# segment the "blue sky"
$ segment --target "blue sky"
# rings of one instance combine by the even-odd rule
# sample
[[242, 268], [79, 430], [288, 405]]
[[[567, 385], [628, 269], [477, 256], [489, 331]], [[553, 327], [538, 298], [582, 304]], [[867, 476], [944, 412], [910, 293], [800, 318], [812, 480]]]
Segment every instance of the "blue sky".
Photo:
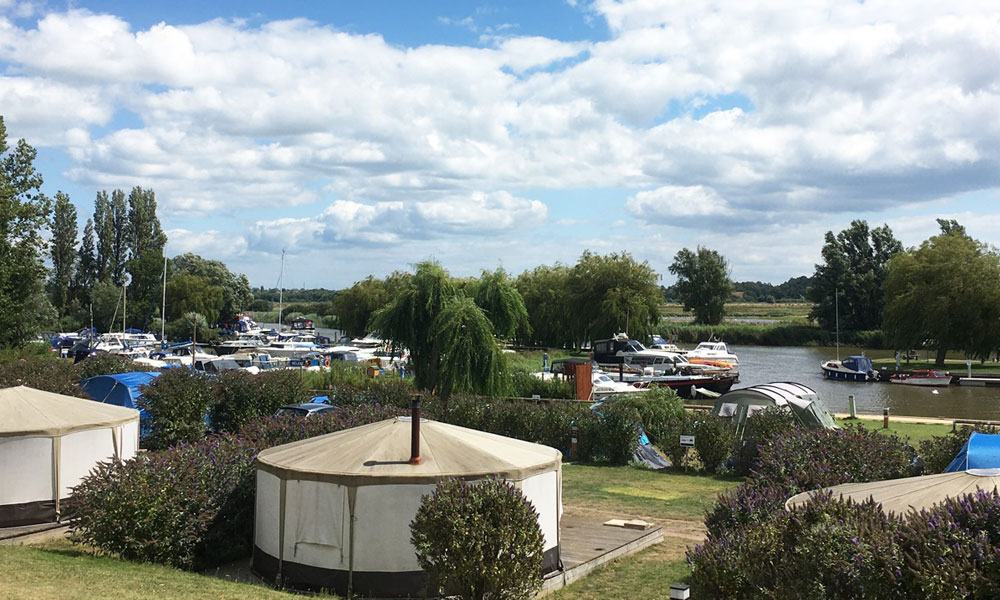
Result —
[[725, 254], [734, 279], [776, 282], [813, 272], [825, 230], [841, 230], [856, 218], [889, 225], [907, 247], [935, 234], [935, 218], [956, 218], [984, 242], [1000, 245], [1000, 7], [994, 3], [811, 1], [786, 6], [742, 1], [592, 0], [529, 2], [32, 2], [0, 0], [0, 110], [12, 138], [24, 137], [37, 148], [46, 192], [67, 191], [79, 209], [81, 229], [98, 190], [141, 186], [155, 189], [170, 253], [197, 252], [247, 274], [254, 285], [275, 285], [282, 248], [287, 249], [286, 279], [291, 285], [343, 287], [370, 274], [381, 276], [432, 256], [460, 276], [502, 266], [514, 274], [541, 264], [574, 263], [583, 251], [629, 253], [649, 263], [671, 283], [667, 268], [678, 249], [703, 245]]

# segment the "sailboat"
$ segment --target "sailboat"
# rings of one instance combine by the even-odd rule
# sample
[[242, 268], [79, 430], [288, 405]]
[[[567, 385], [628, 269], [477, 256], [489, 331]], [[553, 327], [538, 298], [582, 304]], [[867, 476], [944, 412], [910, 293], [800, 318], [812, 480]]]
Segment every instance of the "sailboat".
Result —
[[836, 328], [835, 332], [837, 353], [837, 359], [825, 361], [821, 365], [823, 376], [828, 379], [859, 382], [874, 381], [878, 380], [880, 374], [875, 369], [870, 359], [863, 354], [859, 355], [853, 355], [841, 360], [839, 352], [839, 289], [835, 289], [835, 316]]

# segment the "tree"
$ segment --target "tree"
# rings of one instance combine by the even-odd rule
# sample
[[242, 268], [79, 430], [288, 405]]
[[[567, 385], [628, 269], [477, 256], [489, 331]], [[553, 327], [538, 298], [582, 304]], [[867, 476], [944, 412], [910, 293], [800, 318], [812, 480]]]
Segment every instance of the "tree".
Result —
[[838, 307], [841, 328], [849, 330], [870, 330], [879, 328], [884, 304], [883, 284], [885, 280], [888, 261], [902, 250], [902, 244], [895, 239], [890, 228], [886, 225], [870, 230], [866, 221], [854, 220], [849, 228], [834, 236], [831, 231], [825, 234], [825, 244], [822, 250], [823, 264], [817, 265], [808, 296], [815, 304], [810, 316], [818, 320], [821, 326], [827, 329], [833, 329], [838, 318]]
[[572, 316], [569, 307], [569, 268], [564, 265], [558, 264], [551, 266], [540, 266], [530, 271], [523, 272], [514, 283], [521, 295], [529, 318], [530, 334], [525, 332], [518, 335], [518, 340], [529, 345], [539, 345], [551, 347], [564, 347], [572, 345], [574, 341]]
[[[225, 264], [219, 261], [205, 259], [192, 253], [187, 253], [170, 259], [170, 273], [183, 273], [207, 279], [210, 285], [220, 288], [222, 295], [222, 305], [214, 314], [214, 318], [207, 313], [202, 313], [212, 322], [231, 322], [236, 315], [248, 309], [254, 298], [249, 282], [245, 275], [237, 276], [228, 270]], [[168, 312], [176, 312], [168, 306]]]
[[368, 325], [373, 313], [387, 304], [389, 300], [389, 294], [384, 281], [370, 276], [363, 280], [355, 283], [351, 287], [339, 292], [332, 302], [332, 309], [338, 320], [339, 326], [349, 335], [353, 337], [363, 336], [368, 330]]
[[128, 234], [128, 215], [126, 205], [125, 195], [122, 190], [116, 189], [111, 194], [110, 212], [109, 216], [111, 228], [111, 251], [109, 267], [111, 280], [119, 286], [125, 284], [127, 262], [129, 257]]
[[88, 219], [85, 225], [81, 242], [77, 254], [73, 283], [73, 295], [82, 303], [85, 299], [89, 304], [89, 291], [98, 278], [98, 266], [95, 251], [95, 232], [92, 219]]
[[[461, 295], [447, 272], [435, 261], [417, 263], [414, 275], [404, 281], [398, 293], [387, 306], [376, 311], [372, 317], [371, 328], [375, 333], [409, 350], [417, 388], [436, 391], [444, 398], [452, 391], [483, 392], [496, 389], [504, 374], [505, 360], [494, 339], [492, 326], [481, 309], [468, 298]], [[452, 365], [444, 365], [447, 361], [456, 363]]]
[[153, 313], [158, 312], [162, 290], [163, 252], [167, 239], [161, 228], [156, 212], [156, 203], [154, 191], [136, 186], [132, 189], [127, 198], [128, 208], [128, 218], [126, 224], [126, 243], [128, 251], [127, 270], [130, 277], [129, 294], [133, 308], [130, 312], [130, 321], [134, 324], [140, 324], [144, 327], [148, 324]]
[[56, 309], [60, 319], [65, 315], [70, 299], [70, 286], [73, 276], [77, 230], [77, 212], [68, 195], [60, 191], [56, 193], [54, 207], [51, 232], [52, 236], [49, 247], [52, 266], [50, 284], [52, 303]]
[[45, 271], [41, 258], [44, 245], [40, 232], [46, 226], [51, 210], [51, 202], [40, 190], [43, 179], [33, 166], [37, 151], [21, 138], [13, 149], [8, 145], [6, 126], [0, 116], [0, 346], [7, 347], [21, 345], [44, 324], [38, 321], [46, 317], [44, 294], [42, 283]]
[[519, 333], [526, 334], [531, 331], [527, 312], [523, 298], [501, 267], [492, 273], [484, 271], [478, 283], [474, 302], [484, 311], [492, 326], [494, 333], [502, 339], [512, 339]]
[[184, 273], [178, 273], [169, 278], [166, 291], [168, 320], [175, 320], [190, 312], [198, 313], [210, 323], [216, 322], [223, 307], [224, 301], [224, 293], [222, 288], [216, 285], [208, 278]]
[[114, 219], [112, 213], [111, 202], [106, 191], [99, 191], [96, 196], [93, 220], [97, 238], [96, 256], [97, 280], [102, 281], [111, 279], [114, 241]]
[[897, 254], [889, 263], [885, 286], [886, 305], [884, 314], [883, 329], [889, 341], [897, 349], [920, 347], [926, 343], [936, 350], [936, 365], [943, 366], [948, 350], [961, 350], [970, 356], [984, 358], [997, 349], [1000, 338], [1000, 255], [968, 236], [963, 228], [953, 221], [939, 221], [943, 232], [923, 242], [920, 247]]
[[693, 310], [695, 323], [716, 325], [722, 322], [725, 302], [731, 297], [733, 287], [730, 279], [728, 265], [724, 257], [716, 251], [698, 246], [695, 253], [686, 248], [677, 253], [669, 270], [678, 277], [675, 288], [683, 303], [685, 310]]
[[658, 281], [659, 277], [646, 262], [637, 263], [628, 252], [614, 253], [604, 256], [585, 251], [575, 266], [570, 269], [567, 284], [569, 300], [568, 307], [574, 319], [573, 338], [579, 342], [608, 337], [619, 331], [627, 331], [635, 337], [645, 336], [651, 333], [659, 317], [658, 309], [661, 297]]

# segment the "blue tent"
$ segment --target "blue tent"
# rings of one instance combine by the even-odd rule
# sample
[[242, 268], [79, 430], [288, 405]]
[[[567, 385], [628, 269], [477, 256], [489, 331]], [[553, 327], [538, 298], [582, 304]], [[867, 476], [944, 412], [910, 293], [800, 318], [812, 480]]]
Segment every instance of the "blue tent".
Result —
[[140, 410], [140, 435], [145, 436], [148, 432], [149, 425], [148, 421], [149, 417], [148, 413], [138, 407], [136, 402], [142, 395], [138, 387], [147, 384], [160, 375], [160, 372], [132, 372], [119, 374], [101, 375], [85, 379], [78, 384], [92, 400], [99, 402]]
[[954, 472], [972, 469], [991, 469], [1000, 468], [1000, 434], [986, 434], [973, 432], [969, 440], [949, 465], [945, 472]]

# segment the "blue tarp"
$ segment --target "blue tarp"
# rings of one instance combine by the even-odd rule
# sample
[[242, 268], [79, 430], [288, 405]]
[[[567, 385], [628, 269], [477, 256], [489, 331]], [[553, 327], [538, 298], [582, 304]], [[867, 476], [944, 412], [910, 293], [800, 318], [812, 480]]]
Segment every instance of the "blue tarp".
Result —
[[161, 374], [160, 372], [133, 372], [127, 373], [97, 376], [85, 379], [79, 384], [85, 393], [93, 400], [100, 402], [140, 410], [140, 435], [145, 436], [148, 432], [148, 414], [137, 406], [136, 401], [141, 397], [140, 386], [145, 385]]
[[970, 438], [947, 468], [945, 472], [955, 472], [973, 469], [989, 469], [1000, 468], [1000, 434], [988, 434], [973, 432]]

